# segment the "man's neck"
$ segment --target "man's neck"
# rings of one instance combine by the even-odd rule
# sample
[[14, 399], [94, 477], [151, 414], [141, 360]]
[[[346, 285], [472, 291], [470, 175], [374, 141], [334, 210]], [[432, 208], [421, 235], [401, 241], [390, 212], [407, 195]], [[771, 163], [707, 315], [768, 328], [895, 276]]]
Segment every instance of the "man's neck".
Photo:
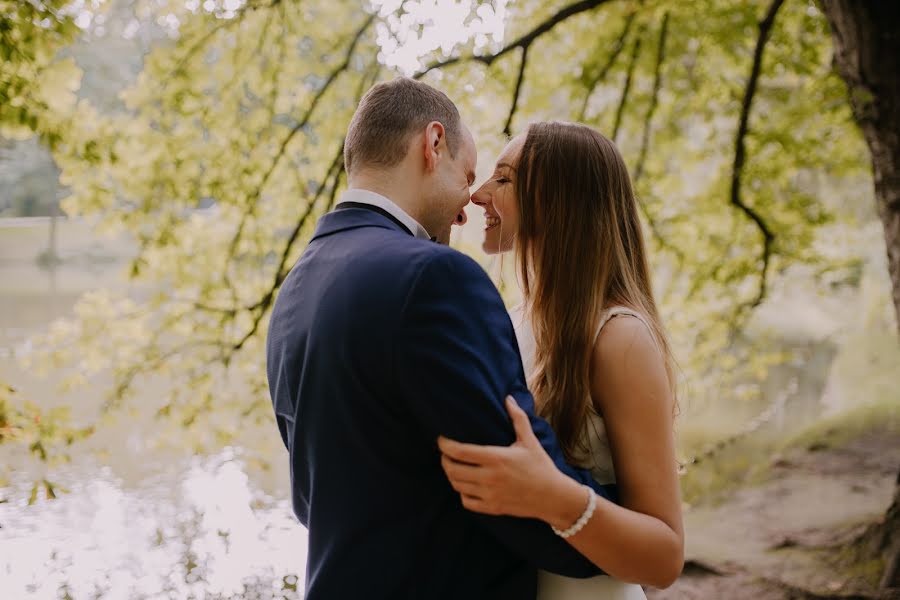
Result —
[[360, 189], [369, 191], [386, 197], [419, 223], [423, 223], [419, 197], [411, 190], [404, 188], [386, 180], [391, 179], [401, 180], [400, 174], [393, 177], [389, 175], [374, 176], [367, 174], [357, 174], [348, 183], [348, 189]]

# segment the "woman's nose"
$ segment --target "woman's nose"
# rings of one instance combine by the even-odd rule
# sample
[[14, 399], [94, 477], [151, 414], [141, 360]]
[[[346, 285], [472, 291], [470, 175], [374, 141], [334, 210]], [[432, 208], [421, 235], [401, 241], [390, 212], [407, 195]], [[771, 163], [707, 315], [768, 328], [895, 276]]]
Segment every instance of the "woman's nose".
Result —
[[470, 198], [471, 202], [479, 206], [484, 206], [487, 202], [487, 196], [484, 190], [484, 186], [482, 186], [472, 194]]

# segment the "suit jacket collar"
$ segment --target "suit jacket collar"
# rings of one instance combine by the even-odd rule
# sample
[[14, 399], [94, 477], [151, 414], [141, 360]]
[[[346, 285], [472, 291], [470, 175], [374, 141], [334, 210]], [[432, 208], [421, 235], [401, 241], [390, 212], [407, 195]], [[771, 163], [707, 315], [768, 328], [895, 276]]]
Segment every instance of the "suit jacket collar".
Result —
[[395, 231], [403, 235], [412, 237], [409, 231], [391, 219], [378, 212], [364, 208], [347, 208], [327, 213], [319, 219], [312, 240], [340, 232], [365, 227], [373, 227], [391, 230]]
[[367, 206], [384, 213], [392, 219], [400, 222], [412, 235], [426, 240], [431, 237], [422, 225], [389, 198], [366, 189], [358, 188], [352, 188], [343, 192], [338, 207], [345, 205]]
[[383, 208], [371, 204], [343, 201], [335, 207], [335, 210], [343, 210], [351, 208], [358, 208], [372, 211], [381, 214], [400, 226], [411, 235], [413, 234], [409, 227], [396, 216], [387, 210]]

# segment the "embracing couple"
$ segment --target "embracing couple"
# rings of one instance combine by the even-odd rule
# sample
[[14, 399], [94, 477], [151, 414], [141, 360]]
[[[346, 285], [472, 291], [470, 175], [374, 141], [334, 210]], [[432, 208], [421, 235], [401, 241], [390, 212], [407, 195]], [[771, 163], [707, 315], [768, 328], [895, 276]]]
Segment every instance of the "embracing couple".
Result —
[[[676, 579], [683, 565], [683, 533], [673, 434], [675, 403], [672, 358], [653, 297], [645, 249], [629, 174], [615, 145], [588, 126], [566, 123], [537, 123], [507, 144], [489, 180], [473, 193], [477, 149], [455, 106], [443, 93], [415, 80], [399, 79], [374, 86], [361, 101], [344, 140], [348, 188], [333, 211], [321, 218], [307, 248], [282, 285], [270, 322], [267, 344], [268, 380], [278, 426], [288, 451], [294, 512], [309, 531], [306, 599], [512, 599], [605, 600], [645, 598], [640, 584], [665, 588]], [[471, 202], [486, 211], [485, 252], [515, 252], [524, 298], [522, 305], [508, 313], [496, 288], [477, 262], [448, 246], [452, 224], [465, 224], [465, 206]]]

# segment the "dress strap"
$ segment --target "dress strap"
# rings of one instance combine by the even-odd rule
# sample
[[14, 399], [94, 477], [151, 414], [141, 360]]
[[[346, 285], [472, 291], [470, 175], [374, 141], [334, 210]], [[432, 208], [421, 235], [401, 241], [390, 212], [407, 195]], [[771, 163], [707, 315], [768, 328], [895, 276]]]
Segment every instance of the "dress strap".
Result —
[[652, 328], [644, 316], [632, 309], [624, 306], [613, 306], [605, 311], [602, 315], [594, 337], [594, 345], [603, 327], [611, 320], [615, 317], [622, 315], [632, 316], [644, 324], [650, 334], [658, 350], [661, 352], [661, 349]]
[[639, 320], [652, 331], [652, 329], [642, 315], [630, 308], [622, 306], [614, 306], [603, 312], [594, 336], [594, 344], [603, 327], [613, 318], [620, 315], [626, 315], [635, 317]]

